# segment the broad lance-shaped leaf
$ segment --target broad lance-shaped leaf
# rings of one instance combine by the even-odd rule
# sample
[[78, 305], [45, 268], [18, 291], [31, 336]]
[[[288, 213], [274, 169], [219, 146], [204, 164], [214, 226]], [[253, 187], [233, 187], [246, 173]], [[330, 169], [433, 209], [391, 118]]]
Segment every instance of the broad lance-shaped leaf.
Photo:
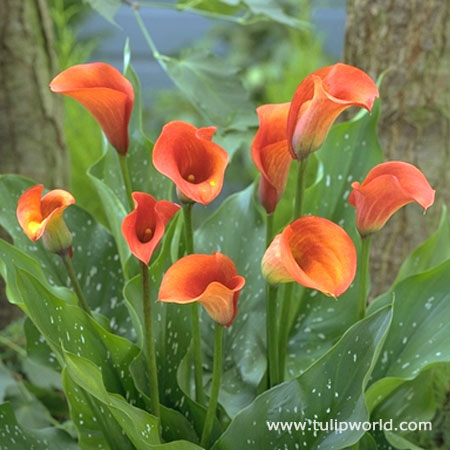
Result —
[[[355, 227], [354, 209], [348, 204], [348, 196], [351, 190], [351, 181], [363, 178], [370, 168], [381, 161], [382, 154], [376, 133], [376, 127], [379, 115], [379, 101], [376, 101], [371, 114], [363, 113], [356, 119], [336, 125], [332, 128], [322, 148], [314, 154], [319, 159], [317, 164], [314, 159], [308, 163], [307, 172], [311, 171], [316, 176], [310, 178], [309, 185], [305, 195], [305, 213], [327, 218], [343, 227], [352, 238], [358, 250], [360, 245], [360, 240]], [[290, 316], [292, 321], [288, 351], [287, 368], [287, 378], [297, 376], [322, 355], [335, 343], [348, 327], [356, 321], [357, 302], [360, 276], [359, 269], [354, 281], [346, 292], [335, 301], [315, 291], [295, 287]], [[285, 197], [280, 202], [275, 213], [276, 229], [280, 229], [292, 217], [292, 200], [295, 190], [291, 184], [296, 182], [294, 177], [289, 180]]]
[[[385, 422], [392, 421], [392, 430], [383, 432], [380, 429], [373, 433], [380, 449], [388, 449], [391, 444], [395, 448], [414, 448], [414, 433], [417, 438], [417, 433], [402, 431], [398, 429], [400, 422], [430, 422], [435, 414], [437, 405], [435, 393], [436, 389], [436, 369], [431, 369], [423, 372], [415, 379], [404, 383], [379, 405], [375, 409], [371, 415], [371, 420], [374, 422], [381, 419]], [[448, 390], [448, 371], [444, 379], [444, 392]], [[399, 442], [407, 443], [408, 439], [410, 446], [404, 447], [398, 446]], [[420, 431], [421, 436], [426, 431]]]
[[448, 344], [450, 337], [450, 292], [448, 288], [448, 281], [450, 277], [450, 259], [437, 267], [424, 273], [408, 277], [392, 288], [392, 292], [388, 292], [377, 299], [371, 305], [368, 311], [374, 311], [395, 298], [393, 313], [393, 323], [382, 350], [382, 354], [372, 376], [372, 381], [367, 393], [368, 407], [372, 409], [404, 382], [416, 378], [423, 370], [440, 363], [450, 362], [450, 348]]
[[80, 308], [67, 303], [53, 294], [32, 275], [18, 268], [16, 277], [18, 289], [25, 305], [29, 316], [54, 351], [61, 357], [61, 346], [70, 351], [90, 359], [103, 369], [106, 386], [113, 392], [123, 393], [129, 400], [140, 401], [127, 368], [138, 353], [138, 348], [127, 340], [111, 333], [103, 328]]
[[257, 122], [253, 107], [249, 99], [248, 94], [236, 76], [236, 69], [225, 63], [220, 59], [212, 55], [197, 51], [189, 51], [183, 53], [178, 59], [166, 57], [159, 60], [174, 83], [189, 100], [199, 111], [206, 120], [206, 125], [213, 125], [224, 129], [228, 128], [233, 129], [244, 130], [252, 126], [256, 126]]
[[418, 274], [437, 266], [448, 259], [450, 255], [450, 225], [448, 211], [445, 205], [443, 204], [441, 218], [437, 230], [422, 244], [415, 249], [402, 264], [394, 284], [412, 275]]
[[78, 450], [79, 448], [66, 432], [55, 428], [46, 428], [39, 430], [26, 428], [20, 425], [15, 418], [14, 411], [10, 403], [5, 403], [0, 405], [0, 450], [7, 450]]
[[[233, 450], [239, 448], [304, 448], [309, 450], [322, 449], [343, 449], [357, 442], [364, 433], [361, 429], [341, 432], [327, 430], [314, 432], [313, 420], [324, 423], [334, 420], [341, 422], [364, 422], [370, 418], [364, 402], [364, 390], [368, 379], [378, 356], [391, 320], [391, 308], [388, 306], [356, 324], [349, 329], [333, 348], [301, 375], [291, 381], [277, 386], [259, 396], [253, 403], [238, 414], [222, 436], [213, 447], [213, 450]], [[270, 430], [268, 424], [273, 421], [301, 422], [307, 425], [306, 431], [285, 432]]]
[[[123, 335], [129, 335], [131, 327], [122, 294], [123, 277], [114, 240], [108, 231], [94, 220], [92, 216], [76, 205], [71, 205], [64, 214], [65, 220], [73, 236], [73, 262], [83, 291], [92, 310], [99, 312], [109, 318], [111, 329]], [[11, 236], [16, 247], [35, 260], [39, 268], [32, 268], [36, 263], [24, 262], [27, 258], [19, 254], [17, 249], [9, 247], [2, 247], [0, 259], [4, 259], [5, 264], [10, 267], [13, 260], [19, 260], [27, 266], [23, 268], [33, 274], [41, 281], [46, 280], [56, 288], [60, 286], [68, 286], [68, 277], [60, 257], [49, 253], [43, 247], [41, 241], [33, 242], [28, 239], [18, 225], [16, 214], [17, 201], [22, 192], [35, 184], [30, 180], [16, 175], [1, 175], [0, 180], [0, 196], [2, 203], [0, 210], [0, 223]], [[8, 290], [12, 292], [16, 289], [14, 284], [9, 283]], [[63, 291], [59, 289], [59, 295], [67, 296]]]
[[121, 427], [137, 450], [157, 449], [178, 450], [196, 450], [201, 448], [194, 444], [184, 441], [176, 441], [165, 444], [161, 444], [157, 428], [158, 422], [156, 418], [145, 411], [133, 406], [129, 403], [121, 396], [117, 394], [112, 394], [107, 391], [102, 380], [102, 371], [92, 362], [87, 359], [66, 351], [64, 351], [64, 357], [67, 364], [67, 370], [73, 380], [104, 405]]
[[[225, 332], [224, 351], [225, 356], [222, 387], [219, 397], [220, 401], [230, 416], [236, 415], [238, 411], [250, 403], [256, 395], [257, 387], [266, 369], [265, 343], [265, 317], [264, 284], [260, 270], [260, 263], [265, 247], [265, 227], [254, 199], [256, 186], [252, 185], [244, 190], [228, 198], [212, 216], [205, 221], [195, 234], [196, 251], [210, 254], [214, 251], [222, 252], [234, 260], [238, 271], [247, 281], [238, 302], [238, 313], [232, 326]], [[203, 338], [205, 343], [213, 342], [213, 329], [207, 316], [203, 315], [203, 322], [208, 325], [203, 327]], [[205, 361], [212, 370], [212, 349], [209, 349]]]

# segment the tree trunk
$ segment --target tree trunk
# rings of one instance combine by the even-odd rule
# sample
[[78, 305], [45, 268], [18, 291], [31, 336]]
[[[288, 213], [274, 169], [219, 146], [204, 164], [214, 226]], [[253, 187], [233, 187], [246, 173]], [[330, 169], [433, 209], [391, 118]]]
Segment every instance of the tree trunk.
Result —
[[441, 0], [348, 0], [348, 12], [344, 60], [348, 63], [360, 67], [375, 78], [388, 68], [380, 92], [382, 112], [379, 128], [380, 141], [387, 160], [400, 160], [412, 163], [421, 169], [437, 192], [435, 204], [424, 217], [418, 205], [409, 205], [397, 212], [383, 229], [374, 236], [371, 266], [375, 274], [372, 295], [377, 294], [387, 289], [395, 277], [401, 263], [410, 251], [425, 239], [438, 223], [442, 203], [450, 204], [449, 116], [450, 112], [449, 70], [450, 52], [450, 2]]
[[[61, 99], [49, 91], [48, 84], [57, 71], [56, 59], [53, 47], [52, 28], [47, 0], [0, 0], [0, 173], [18, 173], [32, 178], [48, 187], [63, 186], [67, 179], [66, 151], [63, 137], [61, 116], [62, 108]], [[11, 308], [6, 308], [2, 286], [0, 286], [0, 328], [6, 324], [13, 314]], [[0, 228], [0, 238], [6, 236]]]
[[1, 173], [19, 173], [43, 183], [48, 187], [62, 186], [66, 180], [66, 155], [61, 123], [61, 99], [49, 91], [48, 84], [57, 71], [57, 66], [53, 47], [52, 28], [47, 2], [43, 0], [0, 0], [0, 149]]

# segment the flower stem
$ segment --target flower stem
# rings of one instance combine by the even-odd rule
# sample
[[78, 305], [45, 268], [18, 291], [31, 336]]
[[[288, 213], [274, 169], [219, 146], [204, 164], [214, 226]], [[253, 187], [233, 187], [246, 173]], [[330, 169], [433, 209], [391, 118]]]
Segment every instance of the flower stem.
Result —
[[[266, 331], [267, 353], [267, 358], [269, 378], [269, 386], [272, 387], [278, 384], [278, 370], [277, 337], [277, 306], [276, 302], [277, 288], [266, 281]], [[274, 220], [273, 215], [267, 215], [266, 228], [266, 248], [270, 246], [273, 236]]]
[[216, 411], [221, 380], [222, 368], [222, 361], [223, 357], [222, 353], [223, 341], [223, 328], [220, 324], [216, 323], [215, 327], [214, 346], [214, 362], [212, 384], [210, 398], [205, 420], [200, 444], [202, 448], [207, 448], [216, 415]]
[[[290, 321], [290, 317], [293, 291], [294, 287], [294, 283], [290, 283], [285, 286], [284, 295], [282, 300], [280, 318], [278, 326], [279, 330], [278, 341], [278, 350], [279, 354], [278, 367], [279, 382], [284, 381], [287, 349], [289, 334], [290, 330], [288, 325]], [[296, 193], [293, 216], [293, 220], [297, 219], [303, 214], [304, 200], [304, 194], [306, 186], [306, 171], [308, 158], [299, 161], [297, 171]]]
[[[199, 304], [195, 302], [191, 304], [191, 322], [194, 351], [194, 375], [195, 385], [196, 401], [201, 404], [205, 404], [205, 397], [203, 389], [203, 372], [201, 348], [201, 339], [199, 317]], [[186, 253], [191, 255], [194, 251], [192, 219], [192, 213], [193, 203], [188, 203], [183, 206], [184, 224], [186, 247]]]
[[141, 263], [142, 277], [142, 295], [144, 318], [144, 343], [146, 355], [148, 374], [150, 382], [150, 390], [152, 414], [160, 420], [160, 407], [157, 370], [156, 354], [154, 344], [152, 329], [152, 321], [151, 302], [149, 282], [149, 276], [148, 267], [145, 263]]
[[357, 318], [360, 320], [364, 318], [366, 313], [367, 295], [369, 276], [369, 260], [370, 256], [371, 236], [362, 237], [361, 244], [362, 243], [360, 260], [361, 260], [360, 284], [360, 288], [358, 310]]
[[307, 166], [308, 158], [299, 161], [297, 172], [297, 176], [296, 193], [293, 219], [295, 220], [303, 214], [304, 200], [304, 193], [306, 186], [306, 170]]
[[70, 279], [74, 290], [78, 298], [80, 306], [83, 308], [86, 313], [92, 316], [92, 314], [77, 278], [73, 264], [68, 252], [66, 252], [61, 256], [68, 275]]
[[127, 160], [127, 155], [125, 154], [119, 154], [119, 158], [121, 171], [125, 186], [127, 196], [128, 204], [129, 209], [132, 210], [134, 206], [134, 204], [132, 196], [132, 187], [129, 175]]
[[293, 283], [289, 283], [285, 285], [284, 294], [281, 305], [281, 310], [279, 322], [278, 326], [279, 330], [278, 344], [279, 360], [279, 382], [283, 382], [284, 378], [286, 362], [287, 349], [290, 330], [289, 323], [290, 325], [290, 316], [291, 312], [292, 296], [294, 285]]

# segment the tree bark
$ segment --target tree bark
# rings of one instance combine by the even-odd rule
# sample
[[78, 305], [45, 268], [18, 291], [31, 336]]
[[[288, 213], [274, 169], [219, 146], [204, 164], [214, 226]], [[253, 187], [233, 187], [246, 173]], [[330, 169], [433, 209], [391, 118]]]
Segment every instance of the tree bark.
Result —
[[421, 169], [437, 192], [435, 204], [424, 217], [418, 205], [409, 205], [397, 212], [383, 229], [374, 236], [371, 265], [374, 276], [372, 295], [380, 293], [387, 289], [394, 279], [401, 263], [410, 251], [425, 239], [436, 227], [441, 211], [441, 204], [450, 203], [450, 188], [449, 184], [450, 166], [449, 152], [450, 126], [449, 122], [450, 112], [449, 70], [450, 62], [450, 3], [442, 0], [348, 0], [348, 12], [344, 60], [348, 63], [360, 67], [375, 78], [388, 68], [380, 90], [382, 112], [379, 128], [380, 141], [387, 160], [400, 160], [412, 163]]
[[0, 5], [0, 159], [1, 173], [19, 173], [43, 183], [48, 187], [63, 186], [67, 178], [66, 156], [61, 117], [62, 108], [61, 99], [49, 91], [48, 84], [57, 71], [57, 64], [53, 46], [52, 25], [47, 0], [1, 0]]
[[[30, 177], [48, 187], [63, 187], [67, 179], [66, 153], [62, 127], [62, 106], [61, 99], [49, 91], [48, 84], [57, 71], [56, 57], [53, 46], [52, 26], [47, 0], [0, 0], [0, 173], [15, 173]], [[16, 308], [12, 309], [4, 297], [2, 282], [0, 278], [0, 329], [15, 315]], [[5, 233], [0, 229], [0, 237], [5, 238]]]

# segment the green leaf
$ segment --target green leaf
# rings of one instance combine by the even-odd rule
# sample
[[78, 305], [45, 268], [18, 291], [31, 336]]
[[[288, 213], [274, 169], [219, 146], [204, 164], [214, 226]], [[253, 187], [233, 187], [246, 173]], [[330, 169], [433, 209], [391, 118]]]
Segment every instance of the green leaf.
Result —
[[5, 403], [0, 406], [0, 436], [2, 436], [0, 444], [0, 450], [7, 450], [78, 450], [79, 448], [64, 431], [54, 428], [48, 428], [40, 430], [32, 430], [19, 425], [15, 417], [12, 406], [8, 403]]
[[391, 320], [391, 308], [387, 307], [351, 327], [333, 348], [299, 377], [269, 390], [258, 397], [255, 401], [236, 416], [226, 431], [214, 446], [212, 450], [232, 450], [251, 446], [257, 448], [294, 448], [301, 447], [310, 449], [321, 448], [343, 449], [357, 442], [363, 435], [364, 431], [350, 430], [339, 433], [328, 431], [319, 431], [315, 433], [310, 429], [291, 433], [268, 430], [267, 421], [309, 422], [315, 420], [323, 423], [336, 418], [342, 422], [359, 422], [368, 420], [369, 416], [364, 401], [364, 389], [378, 355]]
[[450, 256], [450, 225], [447, 208], [443, 205], [440, 222], [437, 230], [425, 242], [415, 249], [403, 263], [400, 269], [394, 284], [408, 277], [425, 271], [437, 266], [447, 260]]
[[84, 0], [90, 4], [93, 9], [94, 9], [112, 23], [115, 24], [114, 17], [119, 9], [121, 5], [121, 0]]
[[236, 69], [215, 56], [197, 50], [183, 52], [178, 58], [161, 57], [161, 61], [171, 79], [180, 90], [200, 112], [205, 119], [207, 125], [216, 125], [224, 129], [230, 128], [240, 130], [244, 130], [249, 127], [257, 125], [255, 110], [249, 99], [248, 94], [236, 75]]
[[64, 356], [67, 363], [67, 369], [72, 378], [92, 396], [101, 402], [112, 414], [137, 450], [146, 450], [152, 448], [174, 450], [192, 450], [201, 448], [191, 443], [181, 441], [177, 441], [166, 444], [161, 444], [158, 431], [158, 422], [156, 418], [145, 411], [131, 405], [121, 396], [109, 393], [105, 388], [102, 381], [102, 373], [97, 365], [86, 359], [65, 351]]
[[[261, 16], [284, 25], [287, 25], [294, 28], [301, 29], [310, 28], [311, 26], [307, 21], [300, 20], [285, 13], [277, 1], [273, 0], [243, 0], [242, 3], [246, 5], [255, 16]], [[227, 2], [233, 3], [235, 0], [227, 0]]]
[[382, 351], [382, 356], [374, 371], [372, 384], [369, 388], [367, 395], [368, 406], [371, 410], [406, 380], [412, 380], [418, 376], [420, 372], [434, 365], [450, 361], [450, 349], [448, 345], [450, 338], [450, 330], [448, 326], [450, 319], [450, 293], [448, 287], [448, 281], [450, 277], [450, 260], [437, 267], [424, 273], [410, 277], [402, 281], [389, 292], [383, 295], [371, 304], [369, 311], [373, 311], [387, 303], [394, 297], [393, 322]]
[[16, 277], [18, 289], [21, 295], [29, 316], [60, 360], [62, 355], [61, 346], [72, 352], [89, 359], [102, 368], [106, 384], [109, 390], [125, 394], [130, 398], [138, 399], [128, 368], [131, 362], [138, 353], [137, 347], [125, 339], [111, 333], [106, 330], [80, 308], [66, 303], [63, 299], [57, 297], [52, 293], [32, 275], [18, 268]]

